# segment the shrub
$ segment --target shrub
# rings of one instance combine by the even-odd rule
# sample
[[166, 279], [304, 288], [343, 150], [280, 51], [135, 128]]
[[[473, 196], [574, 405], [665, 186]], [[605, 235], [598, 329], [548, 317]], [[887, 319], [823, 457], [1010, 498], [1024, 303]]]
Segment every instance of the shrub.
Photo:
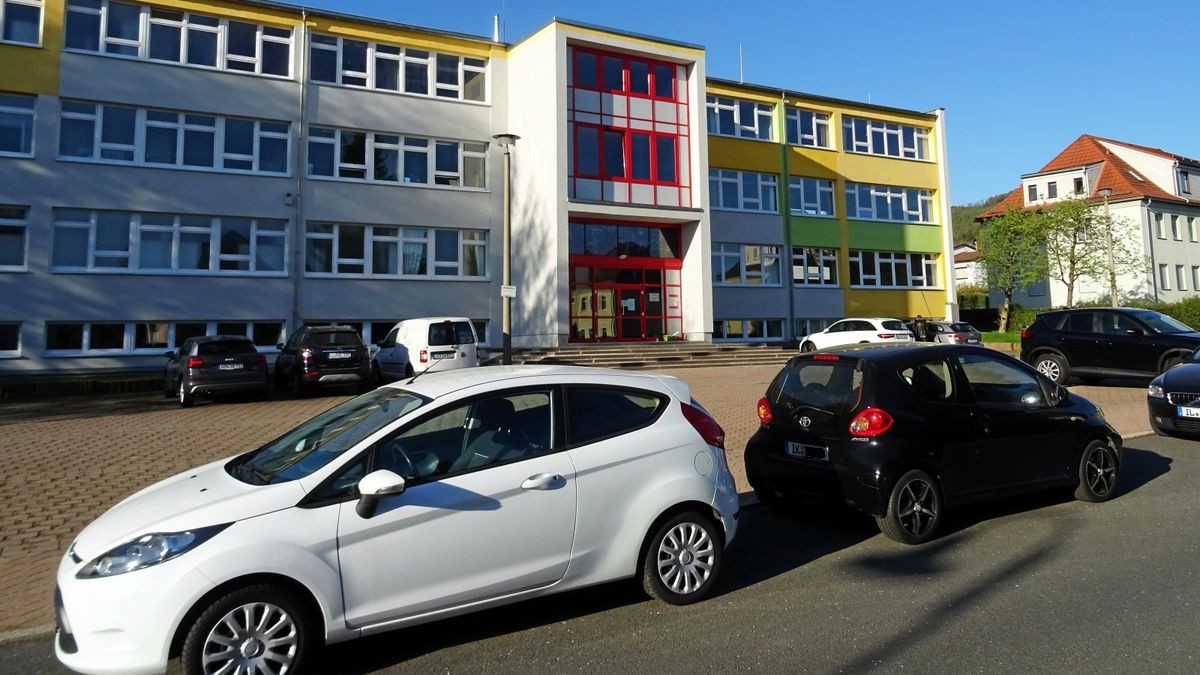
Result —
[[958, 288], [957, 293], [960, 310], [988, 309], [989, 293], [987, 287], [977, 286], [963, 286]]

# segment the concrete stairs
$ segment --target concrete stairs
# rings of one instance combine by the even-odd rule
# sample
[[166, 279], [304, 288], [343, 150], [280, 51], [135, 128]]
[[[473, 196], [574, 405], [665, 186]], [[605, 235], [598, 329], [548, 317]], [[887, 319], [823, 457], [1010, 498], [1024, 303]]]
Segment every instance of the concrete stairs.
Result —
[[634, 370], [643, 369], [659, 370], [666, 369], [728, 366], [753, 366], [764, 365], [781, 367], [789, 359], [798, 353], [796, 349], [779, 343], [731, 343], [648, 342], [644, 343], [615, 343], [570, 345], [554, 348], [514, 351], [513, 362], [528, 364], [561, 364]]

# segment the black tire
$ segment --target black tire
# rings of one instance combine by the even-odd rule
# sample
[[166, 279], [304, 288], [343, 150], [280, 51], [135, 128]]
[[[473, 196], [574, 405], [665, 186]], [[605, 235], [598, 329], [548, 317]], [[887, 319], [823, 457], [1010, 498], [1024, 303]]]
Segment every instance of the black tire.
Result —
[[1036, 370], [1041, 373], [1056, 384], [1065, 385], [1070, 375], [1070, 366], [1064, 357], [1054, 353], [1044, 353], [1034, 357], [1032, 364]]
[[[278, 587], [264, 584], [250, 586], [234, 590], [218, 598], [202, 611], [189, 628], [183, 643], [181, 658], [182, 671], [187, 675], [206, 675], [203, 658], [224, 652], [212, 649], [215, 645], [208, 639], [213, 635], [219, 635], [226, 639], [239, 637], [234, 628], [238, 626], [239, 610], [248, 605], [252, 607], [251, 616], [253, 621], [263, 617], [263, 612], [269, 612], [268, 623], [276, 631], [250, 629], [239, 642], [244, 645], [254, 640], [250, 649], [257, 647], [265, 649], [260, 638], [282, 639], [292, 637], [292, 645], [285, 645], [287, 650], [277, 649], [275, 655], [290, 659], [288, 673], [302, 673], [318, 648], [317, 622], [312, 616], [307, 606]], [[234, 663], [265, 661], [261, 656], [246, 659], [237, 648], [230, 648], [230, 661]], [[279, 669], [280, 661], [272, 660], [270, 669], [264, 668], [254, 672], [274, 672]]]
[[385, 381], [378, 363], [374, 362], [372, 364], [372, 371], [373, 385], [377, 387], [385, 383]]
[[942, 505], [939, 487], [934, 479], [921, 470], [910, 470], [899, 478], [893, 488], [888, 500], [886, 516], [876, 518], [876, 523], [883, 534], [894, 541], [911, 545], [923, 543], [930, 540], [936, 532], [942, 515]]
[[642, 584], [646, 593], [652, 597], [673, 605], [686, 605], [702, 600], [710, 593], [718, 575], [723, 555], [722, 544], [717, 528], [710, 518], [695, 511], [687, 511], [676, 515], [662, 523], [650, 536], [641, 565]]
[[1160, 372], [1165, 372], [1177, 365], [1183, 362], [1183, 358], [1179, 355], [1174, 355], [1165, 359], [1163, 362], [1162, 368]]
[[178, 394], [179, 403], [181, 407], [192, 407], [195, 402], [195, 394], [189, 390], [186, 385], [185, 379], [181, 378], [179, 383]]
[[806, 341], [801, 344], [800, 349], [800, 353], [807, 353], [815, 351], [815, 346], [810, 341]]
[[1086, 446], [1081, 454], [1077, 474], [1079, 481], [1074, 493], [1075, 498], [1081, 501], [1097, 503], [1111, 499], [1115, 494], [1119, 468], [1116, 456], [1111, 446], [1101, 441], [1093, 441]]

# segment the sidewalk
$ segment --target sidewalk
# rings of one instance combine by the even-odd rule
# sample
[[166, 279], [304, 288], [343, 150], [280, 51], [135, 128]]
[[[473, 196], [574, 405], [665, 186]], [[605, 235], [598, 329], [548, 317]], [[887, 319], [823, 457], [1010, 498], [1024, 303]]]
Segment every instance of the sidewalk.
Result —
[[[0, 474], [0, 643], [26, 634], [42, 634], [52, 631], [54, 574], [59, 558], [80, 530], [103, 511], [137, 489], [178, 472], [253, 448], [347, 397], [339, 395], [310, 399], [199, 404], [186, 410], [158, 395], [137, 395], [108, 399], [6, 404], [0, 407], [0, 460], [7, 470]], [[690, 384], [692, 393], [724, 426], [730, 466], [742, 492], [747, 491], [742, 453], [746, 443], [757, 428], [756, 403], [779, 368], [771, 366], [666, 370]], [[1101, 405], [1114, 426], [1126, 438], [1150, 432], [1144, 402], [1144, 383], [1118, 383], [1114, 386], [1077, 386], [1070, 390]]]

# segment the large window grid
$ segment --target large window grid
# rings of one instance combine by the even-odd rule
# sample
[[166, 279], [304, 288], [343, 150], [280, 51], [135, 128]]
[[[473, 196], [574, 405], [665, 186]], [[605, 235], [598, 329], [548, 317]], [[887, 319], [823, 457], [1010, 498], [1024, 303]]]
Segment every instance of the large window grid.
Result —
[[176, 350], [189, 338], [218, 335], [241, 335], [250, 338], [261, 352], [275, 352], [275, 347], [284, 337], [285, 323], [280, 320], [224, 320], [220, 321], [174, 321], [46, 322], [45, 327], [45, 355], [50, 356], [104, 355], [161, 355], [167, 349]]
[[36, 96], [0, 93], [0, 156], [32, 157], [34, 153], [35, 107]]
[[849, 257], [850, 279], [850, 287], [891, 288], [932, 288], [939, 286], [936, 271], [936, 256], [932, 254], [852, 250]]
[[346, 180], [487, 189], [487, 143], [442, 139], [377, 132], [319, 127], [309, 127], [308, 176]]
[[0, 0], [0, 43], [9, 43], [36, 46], [41, 46], [41, 37], [44, 0]]
[[708, 129], [710, 134], [770, 141], [774, 139], [773, 108], [771, 104], [710, 95], [706, 99]]
[[328, 276], [356, 276], [417, 279], [448, 278], [480, 280], [487, 279], [488, 231], [325, 223], [308, 223], [306, 235], [306, 275], [315, 277]]
[[922, 189], [893, 186], [861, 184], [847, 182], [846, 187], [846, 209], [847, 217], [853, 219], [880, 220], [899, 222], [932, 223], [932, 197], [930, 191]]
[[28, 231], [28, 207], [20, 206], [0, 205], [0, 271], [25, 271], [27, 267]]
[[841, 320], [837, 318], [795, 318], [793, 326], [793, 337], [798, 339], [814, 333], [822, 331], [836, 321]]
[[323, 35], [312, 35], [310, 41], [310, 76], [313, 81], [385, 91], [475, 102], [485, 102], [487, 98], [487, 59], [432, 52], [422, 49]]
[[781, 286], [780, 259], [780, 246], [727, 243], [713, 243], [712, 248], [712, 271], [714, 284], [734, 285]]
[[249, 23], [163, 8], [105, 0], [67, 0], [65, 50], [98, 53], [190, 66], [287, 78], [291, 76], [292, 29]]
[[784, 336], [784, 330], [785, 320], [781, 318], [768, 318], [764, 319], [723, 319], [715, 320], [713, 326], [713, 341], [774, 340], [782, 340]]
[[770, 174], [724, 169], [709, 169], [710, 206], [714, 209], [752, 211], [774, 213], [778, 213], [777, 186], [778, 180], [776, 174]]
[[198, 274], [286, 276], [286, 220], [269, 219], [62, 209], [55, 211], [51, 269], [57, 272], [105, 272], [149, 274]]
[[290, 123], [258, 120], [63, 100], [59, 139], [59, 158], [170, 167], [195, 170], [285, 175], [289, 173]]
[[785, 112], [785, 120], [786, 138], [787, 144], [832, 149], [832, 138], [829, 132], [829, 114], [820, 112], [793, 108], [787, 108]]
[[833, 181], [824, 179], [790, 176], [789, 181], [789, 207], [791, 214], [798, 215], [834, 217], [835, 213], [833, 207]]
[[792, 274], [793, 284], [799, 286], [823, 286], [838, 287], [838, 249], [826, 248], [810, 248], [795, 246], [792, 249]]
[[847, 116], [843, 116], [843, 149], [848, 152], [862, 153], [883, 156], [925, 160], [929, 160], [928, 143], [928, 131], [923, 128], [869, 119]]

